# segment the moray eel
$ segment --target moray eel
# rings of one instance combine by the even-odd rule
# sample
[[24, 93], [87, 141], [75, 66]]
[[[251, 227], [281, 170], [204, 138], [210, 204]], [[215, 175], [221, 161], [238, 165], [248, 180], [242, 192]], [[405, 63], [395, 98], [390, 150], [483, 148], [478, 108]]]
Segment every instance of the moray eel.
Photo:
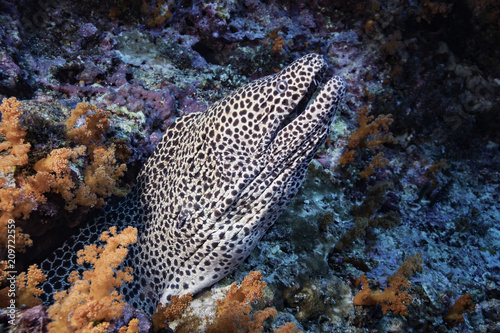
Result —
[[70, 271], [77, 268], [75, 263], [77, 250], [97, 239], [101, 232], [112, 225], [137, 227], [139, 231], [138, 241], [131, 249], [124, 265], [134, 268], [134, 281], [121, 288], [126, 301], [149, 314], [154, 313], [159, 302], [167, 303], [172, 295], [195, 294], [223, 278], [248, 256], [260, 239], [296, 194], [303, 180], [309, 163], [329, 135], [329, 128], [346, 88], [344, 81], [338, 77], [333, 77], [313, 96], [326, 70], [326, 63], [320, 55], [310, 54], [300, 58], [278, 73], [254, 81], [238, 89], [203, 112], [190, 114], [180, 118], [165, 133], [154, 153], [142, 168], [132, 191], [125, 199], [113, 207], [109, 206], [101, 217], [87, 226], [42, 264], [42, 269], [50, 275], [43, 287], [47, 295], [58, 289], [68, 287], [64, 282]]

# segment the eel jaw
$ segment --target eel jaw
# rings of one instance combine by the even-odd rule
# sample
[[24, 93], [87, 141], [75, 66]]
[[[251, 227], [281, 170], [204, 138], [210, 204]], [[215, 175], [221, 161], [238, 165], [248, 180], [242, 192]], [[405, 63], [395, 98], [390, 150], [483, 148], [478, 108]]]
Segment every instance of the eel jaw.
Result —
[[327, 81], [309, 100], [307, 107], [303, 110], [290, 122], [278, 132], [270, 148], [269, 156], [272, 156], [273, 163], [281, 163], [285, 162], [288, 165], [292, 160], [299, 164], [303, 163], [308, 164], [317, 150], [324, 142], [329, 134], [330, 126], [346, 90], [346, 83], [341, 77], [335, 76]]
[[273, 133], [270, 142], [271, 142], [275, 139], [279, 132], [289, 124], [295, 120], [298, 116], [304, 112], [309, 104], [313, 101], [319, 90], [318, 87], [323, 81], [326, 71], [326, 66], [323, 66], [315, 75], [311, 81], [308, 88], [306, 92], [298, 103], [280, 123]]

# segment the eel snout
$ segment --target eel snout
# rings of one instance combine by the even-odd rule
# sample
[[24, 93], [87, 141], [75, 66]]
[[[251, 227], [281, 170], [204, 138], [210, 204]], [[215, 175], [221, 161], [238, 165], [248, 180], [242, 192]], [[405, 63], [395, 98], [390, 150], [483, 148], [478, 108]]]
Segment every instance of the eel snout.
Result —
[[267, 155], [270, 164], [279, 165], [283, 165], [283, 168], [296, 168], [300, 165], [308, 164], [315, 154], [318, 149], [325, 141], [329, 134], [330, 127], [339, 105], [346, 90], [346, 83], [340, 76], [334, 76], [327, 81], [322, 88], [317, 90], [315, 94], [308, 98], [304, 97], [308, 104], [303, 110], [298, 109], [298, 114], [292, 119], [281, 129], [276, 134], [275, 138], [269, 148]]

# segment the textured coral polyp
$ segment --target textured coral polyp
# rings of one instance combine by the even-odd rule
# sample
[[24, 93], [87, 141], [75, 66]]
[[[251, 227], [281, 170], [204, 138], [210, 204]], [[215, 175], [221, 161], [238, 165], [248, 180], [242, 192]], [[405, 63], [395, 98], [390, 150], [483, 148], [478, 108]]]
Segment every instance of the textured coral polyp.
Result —
[[153, 315], [152, 319], [153, 323], [153, 329], [155, 333], [161, 329], [168, 328], [168, 323], [170, 323], [176, 319], [180, 318], [188, 306], [192, 299], [192, 294], [188, 294], [180, 296], [175, 295], [170, 298], [170, 304], [163, 305], [159, 304], [157, 312]]

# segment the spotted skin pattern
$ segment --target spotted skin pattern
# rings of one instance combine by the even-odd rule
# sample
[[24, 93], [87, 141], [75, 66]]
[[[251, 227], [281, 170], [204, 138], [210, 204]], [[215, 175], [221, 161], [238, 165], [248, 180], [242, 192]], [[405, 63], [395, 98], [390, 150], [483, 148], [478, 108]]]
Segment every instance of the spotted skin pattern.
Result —
[[42, 269], [51, 275], [43, 287], [48, 294], [62, 287], [69, 271], [76, 268], [74, 254], [86, 244], [95, 242], [101, 232], [113, 225], [124, 226], [133, 225], [139, 229], [138, 241], [131, 249], [124, 265], [134, 268], [134, 281], [121, 289], [127, 301], [151, 315], [159, 302], [166, 303], [172, 295], [194, 294], [212, 285], [228, 274], [249, 255], [258, 242], [296, 194], [302, 182], [309, 163], [328, 136], [329, 128], [346, 88], [344, 81], [338, 77], [331, 78], [308, 105], [309, 100], [326, 68], [326, 63], [318, 54], [309, 54], [297, 60], [280, 72], [254, 81], [240, 88], [201, 113], [194, 113], [180, 118], [167, 130], [155, 151], [141, 170], [134, 188], [127, 198], [106, 210], [105, 214], [87, 227], [42, 264]]

